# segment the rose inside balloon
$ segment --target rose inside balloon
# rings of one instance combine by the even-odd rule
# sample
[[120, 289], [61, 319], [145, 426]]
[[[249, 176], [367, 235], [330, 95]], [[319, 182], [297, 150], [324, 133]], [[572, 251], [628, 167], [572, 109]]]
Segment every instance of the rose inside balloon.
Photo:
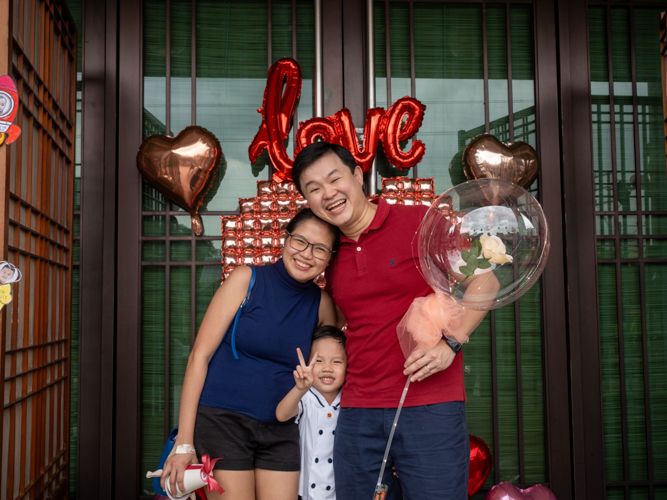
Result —
[[[539, 277], [546, 263], [549, 247], [549, 233], [543, 211], [535, 199], [521, 187], [502, 180], [482, 179], [461, 184], [436, 199], [422, 221], [417, 236], [419, 266], [422, 274], [435, 293], [428, 297], [415, 299], [397, 327], [397, 333], [407, 358], [416, 348], [427, 349], [435, 345], [443, 335], [465, 344], [474, 325], [454, 320], [461, 317], [466, 309], [487, 311], [512, 302], [528, 291]], [[497, 191], [492, 203], [487, 197], [491, 183]]]
[[513, 262], [513, 257], [507, 254], [506, 247], [500, 238], [496, 236], [483, 234], [476, 240], [471, 243], [469, 250], [461, 250], [461, 259], [466, 265], [458, 265], [458, 271], [466, 277], [457, 284], [455, 288], [450, 292], [449, 297], [461, 288], [468, 279], [478, 274], [478, 270], [483, 271], [492, 270], [492, 266], [505, 264]]
[[[548, 226], [542, 208], [532, 195], [519, 186], [499, 179], [479, 179], [458, 185], [436, 199], [422, 221], [417, 237], [420, 270], [426, 280], [436, 293], [441, 293], [467, 308], [484, 311], [497, 308], [514, 301], [527, 292], [539, 277], [546, 264], [549, 248], [549, 237]], [[485, 295], [476, 295], [473, 300], [468, 296], [472, 286], [465, 281], [480, 284], [493, 276], [499, 280], [500, 288]], [[452, 241], [454, 236], [470, 240], [470, 250], [459, 249]], [[447, 198], [446, 206], [455, 216], [446, 217], [440, 207], [442, 198]], [[496, 194], [492, 203], [488, 200], [487, 195], [492, 186]]]

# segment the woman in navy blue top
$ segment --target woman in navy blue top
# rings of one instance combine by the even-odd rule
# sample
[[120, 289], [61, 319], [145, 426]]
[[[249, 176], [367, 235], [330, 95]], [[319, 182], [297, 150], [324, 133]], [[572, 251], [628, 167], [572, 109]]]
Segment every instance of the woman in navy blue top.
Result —
[[168, 476], [170, 491], [183, 490], [183, 475], [187, 465], [199, 463], [203, 454], [222, 459], [215, 464], [214, 477], [225, 491], [222, 496], [210, 491], [207, 497], [240, 500], [294, 500], [297, 496], [300, 463], [297, 426], [292, 421], [278, 422], [275, 416], [276, 407], [293, 385], [292, 371], [298, 363], [297, 347], [308, 357], [314, 328], [323, 325], [335, 325], [336, 318], [332, 299], [312, 281], [329, 263], [339, 244], [339, 229], [316, 217], [310, 209], [304, 209], [295, 216], [288, 226], [282, 259], [270, 266], [254, 267], [255, 279], [250, 298], [244, 307], [233, 336], [228, 331], [251, 283], [253, 269], [244, 266], [235, 269], [214, 296], [207, 310], [188, 361], [181, 394], [178, 437], [174, 447], [175, 453], [166, 461], [161, 478], [162, 486]]

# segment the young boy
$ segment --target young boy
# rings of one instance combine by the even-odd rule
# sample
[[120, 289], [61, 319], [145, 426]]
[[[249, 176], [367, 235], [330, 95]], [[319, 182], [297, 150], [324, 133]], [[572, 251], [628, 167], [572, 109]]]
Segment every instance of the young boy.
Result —
[[300, 430], [301, 464], [299, 495], [303, 500], [335, 500], [335, 491], [333, 461], [334, 436], [340, 403], [341, 388], [345, 382], [347, 363], [344, 333], [334, 326], [321, 326], [314, 331], [309, 363], [307, 365], [299, 348], [296, 349], [301, 364], [294, 370], [295, 386], [279, 404], [276, 410], [276, 418], [282, 422], [295, 416]]

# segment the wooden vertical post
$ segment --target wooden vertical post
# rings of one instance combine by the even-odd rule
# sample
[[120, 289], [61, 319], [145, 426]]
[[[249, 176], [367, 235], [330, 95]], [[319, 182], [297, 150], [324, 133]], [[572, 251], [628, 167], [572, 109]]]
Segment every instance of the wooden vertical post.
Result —
[[16, 83], [19, 98], [15, 121], [22, 133], [13, 145], [0, 145], [0, 259], [10, 261], [21, 268], [24, 278], [13, 286], [13, 302], [0, 313], [0, 396], [4, 402], [1, 440], [6, 439], [7, 452], [0, 455], [0, 484], [9, 498], [62, 498], [67, 488], [69, 389], [69, 327], [72, 232], [72, 214], [75, 126], [74, 105], [76, 80], [64, 78], [64, 70], [75, 75], [76, 47], [76, 31], [63, 0], [22, 0], [14, 21], [13, 2], [0, 2], [0, 75], [9, 75]]
[[[0, 149], [0, 260], [6, 260], [8, 251], [8, 237], [9, 179], [9, 151], [5, 145], [4, 150]], [[11, 10], [13, 1], [0, 2], [0, 75], [10, 74], [11, 62], [11, 40], [13, 35]], [[0, 313], [0, 374], [5, 374], [5, 350], [6, 340], [4, 334], [5, 330], [6, 309]], [[3, 450], [4, 409], [0, 418], [0, 450]], [[4, 382], [0, 386], [0, 401], [4, 401]], [[1, 460], [9, 458], [0, 456], [0, 476], [3, 469]], [[1, 477], [0, 483], [5, 483]]]

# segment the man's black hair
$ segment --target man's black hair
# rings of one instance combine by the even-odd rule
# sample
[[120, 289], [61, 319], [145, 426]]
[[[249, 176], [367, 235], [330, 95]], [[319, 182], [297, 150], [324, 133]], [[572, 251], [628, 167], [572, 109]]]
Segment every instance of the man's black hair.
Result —
[[340, 145], [326, 142], [314, 142], [299, 152], [294, 161], [292, 171], [292, 178], [296, 188], [303, 196], [304, 194], [301, 187], [300, 178], [303, 172], [319, 159], [329, 154], [333, 154], [337, 155], [344, 165], [348, 166], [353, 174], [357, 165], [355, 160], [349, 150]]
[[312, 340], [312, 344], [319, 340], [330, 338], [336, 341], [342, 345], [344, 350], [346, 346], [346, 339], [344, 333], [339, 329], [333, 326], [326, 325], [324, 326], [320, 326], [315, 329], [313, 333]]

